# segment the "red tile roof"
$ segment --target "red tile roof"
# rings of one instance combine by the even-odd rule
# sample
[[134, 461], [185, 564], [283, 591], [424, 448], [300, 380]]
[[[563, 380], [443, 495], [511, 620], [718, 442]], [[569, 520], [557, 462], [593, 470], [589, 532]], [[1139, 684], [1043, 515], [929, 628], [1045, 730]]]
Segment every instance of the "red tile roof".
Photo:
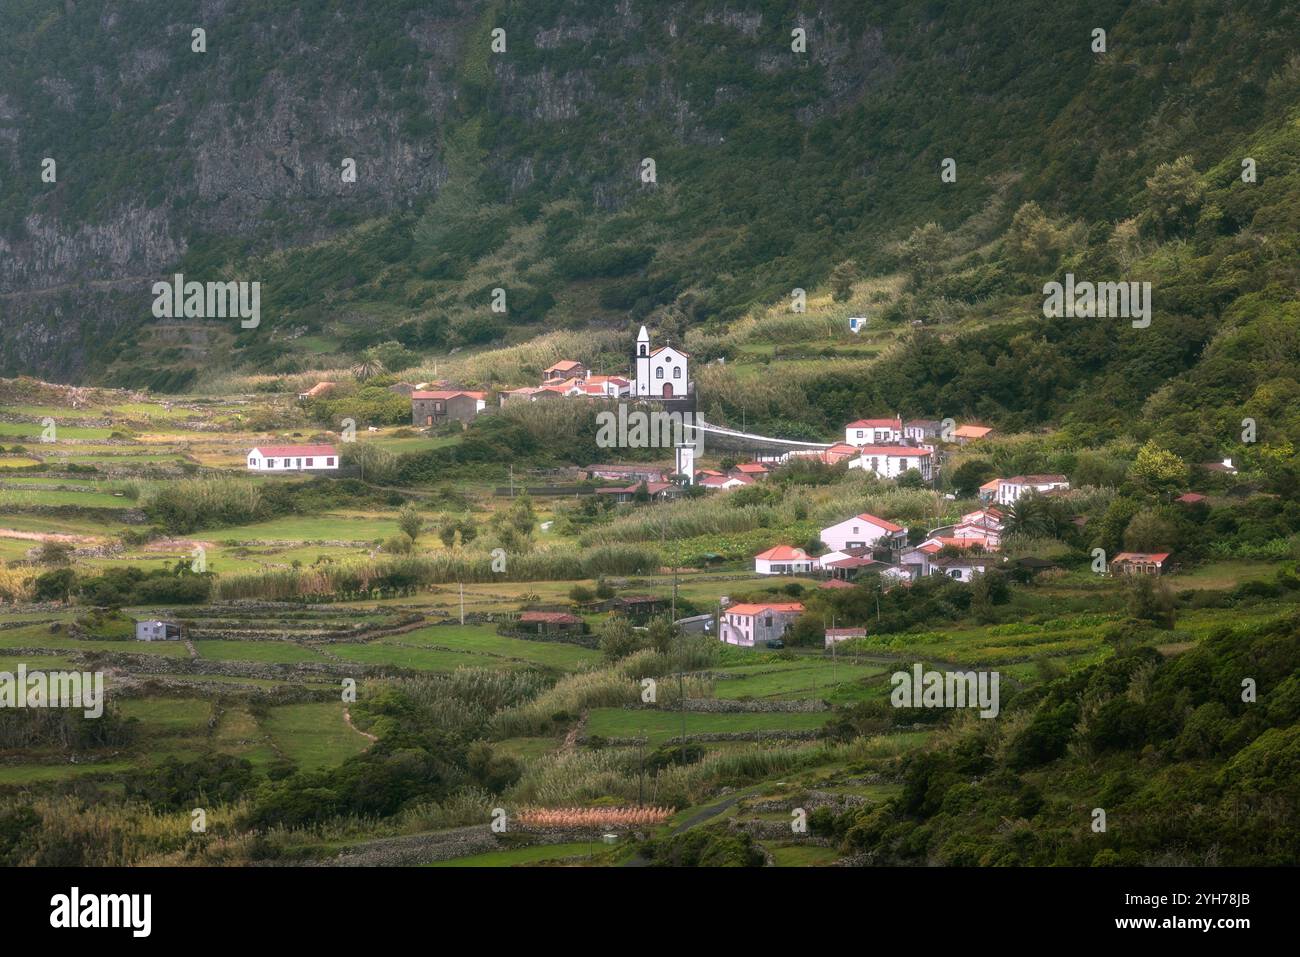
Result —
[[803, 560], [808, 560], [809, 556], [803, 549], [784, 545], [778, 545], [754, 556], [756, 560], [782, 561]]
[[748, 604], [739, 604], [723, 609], [723, 614], [733, 614], [749, 616], [754, 616], [768, 610], [779, 613], [801, 613], [805, 610], [803, 604], [797, 603]]
[[1169, 558], [1170, 553], [1144, 553], [1122, 552], [1114, 556], [1112, 562], [1135, 563], [1162, 563]]
[[845, 428], [889, 428], [901, 431], [902, 427], [902, 423], [900, 419], [894, 418], [875, 418], [871, 419], [860, 419], [848, 424]]
[[855, 517], [859, 520], [870, 523], [883, 528], [890, 532], [899, 532], [904, 530], [904, 527], [868, 513], [860, 513]]
[[472, 392], [464, 390], [446, 390], [428, 391], [419, 390], [411, 392], [411, 399], [423, 399], [446, 400], [459, 396], [467, 396], [479, 399], [485, 399], [487, 394], [479, 392]]
[[862, 556], [850, 556], [842, 559], [826, 563], [826, 567], [848, 569], [865, 567], [871, 565], [877, 564], [874, 559]]

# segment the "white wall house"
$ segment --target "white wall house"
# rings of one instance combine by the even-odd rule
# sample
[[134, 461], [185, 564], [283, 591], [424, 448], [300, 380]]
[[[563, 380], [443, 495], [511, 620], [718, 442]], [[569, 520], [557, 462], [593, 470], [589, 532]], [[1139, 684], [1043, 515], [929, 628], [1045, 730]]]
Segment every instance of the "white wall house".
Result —
[[862, 419], [849, 423], [845, 429], [845, 443], [855, 446], [900, 442], [903, 437], [903, 422], [898, 419], [878, 419]]
[[865, 445], [859, 451], [859, 457], [849, 460], [847, 467], [851, 469], [861, 469], [872, 472], [878, 477], [884, 479], [896, 479], [908, 471], [916, 469], [924, 480], [929, 481], [933, 476], [932, 452], [927, 448], [903, 445]]
[[804, 610], [802, 603], [774, 603], [770, 604], [737, 604], [722, 610], [719, 636], [722, 641], [745, 647], [753, 647], [764, 642], [783, 638], [787, 630]]
[[978, 574], [984, 574], [988, 565], [991, 560], [981, 557], [968, 557], [936, 559], [930, 563], [930, 575], [943, 575], [962, 582], [969, 583]]
[[996, 549], [1000, 544], [1000, 537], [1003, 530], [1003, 513], [994, 507], [974, 511], [962, 516], [961, 521], [952, 528], [950, 537], [961, 539], [971, 539], [983, 542], [987, 548]]
[[647, 397], [669, 399], [686, 397], [690, 391], [689, 354], [670, 346], [662, 346], [656, 349], [651, 349], [649, 336], [646, 328], [642, 325], [636, 342], [634, 395]]
[[176, 622], [154, 619], [152, 620], [136, 620], [135, 625], [135, 636], [137, 640], [147, 641], [162, 640], [178, 640], [183, 637], [181, 626]]
[[810, 557], [802, 548], [780, 545], [755, 555], [755, 573], [763, 575], [773, 575], [807, 573], [816, 570], [820, 564], [818, 558]]
[[821, 530], [820, 535], [821, 541], [829, 548], [839, 553], [846, 549], [874, 546], [894, 546], [906, 540], [906, 528], [867, 513], [863, 513]]
[[337, 470], [339, 466], [338, 453], [333, 445], [299, 445], [258, 447], [251, 449], [247, 455], [247, 470], [263, 472], [281, 472]]
[[997, 480], [997, 484], [994, 500], [1001, 505], [1011, 505], [1025, 494], [1032, 491], [1042, 494], [1057, 490], [1067, 490], [1071, 487], [1066, 476], [1059, 474], [1038, 474], [1017, 476]]

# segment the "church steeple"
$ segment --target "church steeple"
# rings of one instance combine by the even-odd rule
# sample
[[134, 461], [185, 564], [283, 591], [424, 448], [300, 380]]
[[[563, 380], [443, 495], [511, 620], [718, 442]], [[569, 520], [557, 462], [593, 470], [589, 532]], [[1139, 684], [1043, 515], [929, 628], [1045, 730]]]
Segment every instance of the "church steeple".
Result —
[[635, 353], [635, 384], [634, 391], [636, 395], [650, 395], [650, 359], [649, 336], [646, 326], [642, 325], [638, 334]]

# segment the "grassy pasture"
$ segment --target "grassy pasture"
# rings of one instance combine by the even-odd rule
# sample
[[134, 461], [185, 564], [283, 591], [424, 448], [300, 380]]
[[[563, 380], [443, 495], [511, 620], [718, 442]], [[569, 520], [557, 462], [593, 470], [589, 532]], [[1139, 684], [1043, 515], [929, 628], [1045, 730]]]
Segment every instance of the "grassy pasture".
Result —
[[347, 725], [343, 716], [343, 703], [332, 702], [283, 705], [273, 709], [263, 724], [279, 751], [305, 769], [310, 769], [334, 766], [365, 749], [368, 740]]
[[[681, 736], [682, 731], [682, 714], [677, 712], [643, 709], [597, 708], [590, 712], [586, 730], [588, 735], [623, 738], [646, 737], [651, 747]], [[819, 729], [830, 717], [830, 712], [798, 713], [726, 713], [722, 714], [687, 712], [685, 723], [687, 736], [703, 734], [743, 732], [803, 731]]]

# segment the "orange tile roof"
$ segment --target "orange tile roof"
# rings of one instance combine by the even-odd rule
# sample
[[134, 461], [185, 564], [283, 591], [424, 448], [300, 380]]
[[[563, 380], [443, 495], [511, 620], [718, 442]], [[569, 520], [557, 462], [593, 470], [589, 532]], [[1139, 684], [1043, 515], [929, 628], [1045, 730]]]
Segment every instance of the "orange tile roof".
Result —
[[755, 559], [780, 561], [807, 560], [809, 557], [803, 549], [784, 545], [779, 545], [755, 555]]
[[755, 604], [745, 603], [731, 606], [722, 610], [724, 614], [733, 614], [751, 616], [759, 614], [765, 611], [771, 611], [781, 613], [801, 613], [805, 610], [802, 603], [787, 603]]

